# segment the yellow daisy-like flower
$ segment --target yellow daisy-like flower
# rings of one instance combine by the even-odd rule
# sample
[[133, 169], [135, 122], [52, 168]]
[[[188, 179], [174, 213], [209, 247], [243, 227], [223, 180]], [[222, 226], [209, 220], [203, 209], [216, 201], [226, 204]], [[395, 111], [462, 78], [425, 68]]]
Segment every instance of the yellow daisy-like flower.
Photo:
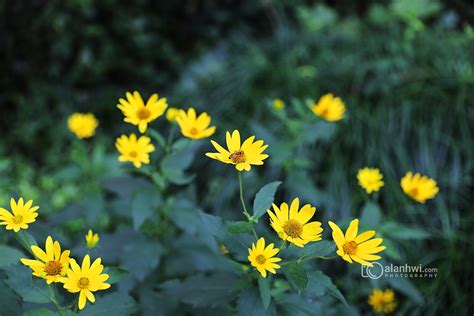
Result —
[[276, 99], [274, 99], [272, 104], [274, 109], [279, 110], [283, 110], [285, 107], [285, 102], [282, 100], [278, 98]]
[[125, 116], [124, 121], [131, 124], [136, 125], [141, 133], [145, 133], [147, 129], [148, 124], [162, 115], [168, 106], [166, 98], [159, 98], [158, 94], [153, 94], [145, 104], [139, 92], [135, 91], [133, 94], [129, 92], [126, 93], [127, 100], [120, 98], [117, 106]]
[[218, 152], [216, 153], [206, 153], [206, 156], [228, 164], [234, 164], [237, 170], [241, 171], [244, 170], [248, 171], [251, 169], [251, 165], [263, 165], [263, 161], [269, 156], [262, 153], [269, 145], [264, 145], [264, 140], [259, 140], [254, 142], [255, 136], [252, 136], [248, 138], [241, 144], [240, 134], [238, 130], [234, 130], [231, 136], [230, 132], [226, 132], [226, 138], [227, 150], [225, 149], [216, 142], [211, 140], [212, 144]]
[[290, 242], [299, 247], [303, 247], [309, 242], [321, 240], [321, 236], [323, 229], [320, 222], [315, 221], [310, 223], [309, 221], [315, 213], [316, 209], [309, 204], [304, 205], [300, 211], [299, 206], [299, 199], [295, 198], [292, 202], [289, 208], [287, 203], [282, 203], [279, 209], [277, 205], [273, 204], [274, 213], [269, 210], [267, 212], [271, 219], [271, 225], [281, 238]]
[[93, 232], [90, 228], [86, 236], [85, 237], [87, 247], [91, 249], [96, 247], [100, 239], [98, 234]]
[[33, 223], [38, 215], [37, 210], [40, 208], [37, 206], [32, 206], [33, 202], [32, 199], [25, 203], [22, 197], [20, 197], [17, 203], [12, 197], [10, 203], [12, 213], [0, 207], [0, 225], [6, 225], [6, 230], [14, 230], [14, 232], [18, 232], [21, 229], [27, 229], [29, 224]]
[[65, 250], [61, 253], [61, 247], [58, 241], [53, 241], [52, 236], [48, 236], [45, 243], [45, 252], [37, 246], [31, 246], [32, 251], [38, 260], [26, 259], [21, 259], [21, 262], [32, 269], [32, 274], [38, 277], [45, 279], [48, 284], [55, 282], [60, 282], [60, 278], [66, 275], [70, 260], [69, 256], [71, 251]]
[[343, 231], [334, 223], [330, 221], [328, 223], [332, 230], [332, 236], [338, 248], [337, 253], [340, 256], [346, 261], [352, 263], [354, 261], [366, 266], [372, 267], [374, 265], [368, 261], [375, 261], [381, 259], [381, 257], [375, 254], [384, 250], [386, 246], [380, 246], [384, 239], [380, 238], [372, 238], [377, 233], [372, 230], [357, 235], [358, 231], [359, 220], [354, 218], [351, 222], [344, 236]]
[[166, 117], [168, 121], [173, 123], [176, 122], [176, 119], [179, 114], [179, 110], [180, 111], [178, 108], [170, 107], [166, 112]]
[[248, 259], [252, 265], [259, 271], [264, 279], [267, 275], [267, 271], [276, 274], [276, 269], [280, 269], [280, 265], [275, 263], [281, 261], [281, 258], [273, 257], [279, 252], [279, 248], [274, 248], [274, 243], [270, 244], [265, 248], [265, 241], [262, 236], [256, 243], [252, 243], [252, 248], [248, 249], [249, 254]]
[[68, 126], [69, 130], [75, 134], [79, 139], [89, 138], [95, 135], [95, 131], [98, 125], [98, 121], [95, 116], [91, 113], [75, 113], [68, 117]]
[[343, 119], [345, 111], [345, 106], [343, 102], [339, 97], [335, 97], [331, 92], [322, 96], [317, 103], [312, 106], [311, 109], [313, 113], [327, 121], [332, 121], [330, 122], [337, 121]]
[[378, 313], [389, 314], [395, 311], [397, 307], [397, 303], [396, 298], [394, 293], [392, 289], [387, 289], [383, 292], [381, 289], [375, 288], [369, 296], [368, 298], [368, 302], [372, 307], [374, 312]]
[[434, 198], [439, 191], [439, 189], [435, 180], [419, 173], [413, 174], [412, 172], [408, 172], [401, 180], [400, 184], [404, 192], [410, 197], [418, 202], [423, 203], [428, 199]]
[[81, 268], [74, 259], [70, 259], [70, 267], [67, 271], [67, 277], [62, 278], [62, 281], [66, 290], [71, 293], [79, 293], [78, 307], [81, 311], [85, 307], [87, 300], [93, 303], [96, 301], [93, 292], [110, 288], [110, 284], [104, 282], [109, 278], [109, 274], [102, 274], [104, 267], [101, 263], [101, 258], [96, 259], [91, 265], [89, 255], [86, 255], [83, 260]]
[[359, 185], [366, 190], [367, 193], [378, 192], [380, 188], [384, 186], [383, 178], [382, 174], [378, 168], [372, 168], [364, 167], [358, 171], [357, 177]]
[[151, 139], [146, 136], [142, 136], [137, 139], [136, 135], [132, 133], [130, 136], [123, 135], [116, 139], [115, 146], [121, 155], [117, 158], [121, 162], [132, 162], [136, 168], [140, 168], [142, 164], [150, 164], [149, 154], [155, 150], [154, 144], [151, 144]]
[[197, 116], [195, 109], [191, 107], [186, 113], [184, 110], [179, 110], [179, 114], [176, 118], [176, 121], [180, 127], [182, 134], [186, 137], [193, 139], [200, 139], [208, 137], [214, 134], [216, 127], [214, 126], [209, 127], [211, 121], [211, 117], [205, 112]]

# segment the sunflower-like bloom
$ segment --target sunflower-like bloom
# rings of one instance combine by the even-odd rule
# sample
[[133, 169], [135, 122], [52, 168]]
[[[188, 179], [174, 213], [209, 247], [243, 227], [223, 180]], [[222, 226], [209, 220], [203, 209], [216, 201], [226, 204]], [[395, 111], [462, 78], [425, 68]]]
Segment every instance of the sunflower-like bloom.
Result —
[[37, 260], [27, 259], [21, 259], [21, 262], [32, 269], [32, 275], [45, 279], [48, 284], [55, 282], [60, 282], [60, 278], [66, 275], [70, 260], [69, 256], [71, 251], [65, 250], [61, 253], [61, 247], [58, 241], [53, 241], [52, 236], [48, 236], [45, 243], [45, 252], [37, 246], [31, 246], [31, 250], [37, 258]]
[[262, 236], [256, 243], [252, 243], [252, 248], [248, 249], [249, 254], [248, 259], [252, 265], [259, 271], [264, 279], [267, 275], [267, 271], [276, 274], [276, 269], [280, 269], [280, 265], [275, 263], [280, 261], [282, 259], [274, 256], [279, 252], [279, 248], [274, 248], [274, 244], [272, 243], [265, 247], [265, 241]]
[[85, 237], [86, 242], [86, 246], [91, 249], [95, 248], [97, 245], [100, 239], [98, 234], [93, 232], [90, 228], [86, 236]]
[[366, 266], [372, 267], [374, 265], [368, 261], [375, 261], [381, 259], [381, 257], [375, 254], [384, 250], [386, 246], [381, 246], [383, 239], [381, 238], [372, 238], [377, 233], [372, 230], [357, 235], [358, 231], [359, 220], [354, 218], [351, 222], [344, 236], [343, 231], [334, 223], [330, 221], [328, 223], [332, 230], [332, 236], [338, 248], [337, 253], [340, 256], [346, 261], [352, 263], [354, 261]]
[[173, 123], [176, 122], [176, 119], [179, 114], [179, 110], [180, 111], [178, 108], [170, 107], [166, 112], [166, 118], [169, 122]]
[[299, 207], [299, 199], [295, 198], [292, 202], [290, 208], [286, 202], [281, 204], [280, 208], [276, 205], [272, 203], [274, 213], [268, 209], [267, 213], [269, 214], [271, 221], [271, 225], [278, 234], [280, 238], [294, 244], [299, 247], [303, 247], [309, 242], [321, 240], [321, 235], [323, 230], [320, 222], [315, 221], [313, 222], [309, 222], [317, 209], [309, 204], [304, 205], [300, 210]]
[[283, 110], [285, 107], [285, 102], [282, 100], [278, 98], [276, 99], [274, 99], [272, 103], [274, 109], [279, 110]]
[[384, 186], [383, 178], [382, 174], [378, 168], [372, 168], [364, 167], [358, 171], [357, 177], [359, 185], [366, 190], [367, 193], [378, 192], [380, 188]]
[[337, 121], [343, 119], [345, 111], [345, 106], [343, 102], [339, 97], [335, 97], [331, 92], [322, 96], [317, 103], [314, 104], [311, 108], [314, 114], [318, 116], [327, 121], [332, 121], [330, 122]]
[[214, 126], [209, 127], [211, 121], [211, 117], [205, 112], [197, 116], [195, 109], [191, 107], [186, 113], [184, 110], [179, 110], [179, 114], [176, 118], [176, 121], [180, 127], [182, 134], [186, 137], [193, 139], [200, 139], [208, 137], [214, 134], [216, 127]]
[[89, 138], [95, 135], [95, 131], [98, 125], [98, 121], [95, 116], [91, 113], [75, 113], [68, 117], [68, 127], [71, 132], [75, 134], [78, 138], [82, 139]]
[[136, 168], [140, 168], [142, 164], [150, 164], [149, 154], [155, 150], [154, 144], [151, 144], [151, 139], [146, 136], [142, 136], [137, 139], [136, 135], [132, 133], [130, 136], [123, 135], [116, 139], [115, 146], [121, 155], [117, 158], [121, 162], [132, 162]]
[[147, 129], [148, 124], [162, 115], [168, 106], [166, 98], [159, 98], [158, 94], [153, 94], [145, 104], [139, 92], [136, 91], [132, 93], [128, 92], [126, 94], [127, 100], [120, 98], [117, 106], [125, 116], [124, 121], [131, 124], [136, 125], [141, 133], [145, 133]]
[[428, 199], [434, 198], [439, 191], [439, 189], [435, 180], [419, 173], [413, 174], [412, 172], [408, 172], [401, 180], [400, 184], [405, 194], [418, 202], [423, 203]]
[[269, 145], [264, 145], [264, 140], [259, 140], [254, 142], [255, 136], [252, 136], [248, 138], [241, 144], [240, 134], [238, 130], [234, 130], [231, 136], [230, 132], [226, 132], [226, 138], [227, 150], [225, 149], [216, 142], [211, 140], [212, 144], [218, 152], [216, 153], [206, 153], [206, 156], [220, 161], [226, 163], [235, 165], [236, 169], [240, 171], [244, 170], [248, 171], [251, 169], [251, 165], [263, 165], [263, 161], [269, 156], [262, 153]]
[[62, 278], [61, 280], [64, 284], [64, 288], [71, 293], [79, 293], [78, 307], [81, 311], [85, 307], [87, 300], [93, 303], [96, 301], [93, 292], [110, 288], [110, 284], [104, 282], [109, 278], [109, 274], [102, 274], [104, 267], [101, 263], [101, 258], [96, 259], [91, 265], [89, 255], [86, 255], [83, 260], [81, 268], [74, 259], [70, 259], [70, 267], [67, 271], [67, 277]]
[[21, 229], [27, 229], [29, 224], [33, 223], [38, 215], [37, 210], [40, 208], [37, 206], [32, 206], [33, 202], [32, 199], [25, 203], [22, 197], [20, 197], [17, 203], [12, 197], [10, 201], [11, 213], [5, 209], [0, 208], [0, 225], [6, 225], [6, 230], [13, 230], [17, 232]]
[[387, 289], [384, 291], [376, 287], [368, 297], [368, 302], [372, 307], [374, 312], [377, 313], [389, 314], [395, 311], [397, 307], [397, 303], [395, 295], [392, 289]]

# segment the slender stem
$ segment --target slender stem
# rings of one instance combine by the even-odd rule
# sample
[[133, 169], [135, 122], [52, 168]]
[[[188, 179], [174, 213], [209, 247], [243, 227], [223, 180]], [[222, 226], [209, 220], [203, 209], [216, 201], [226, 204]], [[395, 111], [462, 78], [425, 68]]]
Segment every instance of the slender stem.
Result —
[[285, 246], [287, 241], [285, 240], [284, 240], [279, 248], [279, 251], [281, 251], [281, 249]]
[[238, 171], [238, 175], [240, 194], [240, 198], [243, 209], [244, 210], [243, 213], [249, 221], [251, 221], [251, 217], [247, 210], [243, 197], [243, 189], [241, 171]]
[[173, 124], [170, 130], [167, 141], [165, 147], [165, 152], [167, 152], [168, 153], [171, 149], [172, 142], [174, 138], [175, 128], [176, 130], [176, 124]]

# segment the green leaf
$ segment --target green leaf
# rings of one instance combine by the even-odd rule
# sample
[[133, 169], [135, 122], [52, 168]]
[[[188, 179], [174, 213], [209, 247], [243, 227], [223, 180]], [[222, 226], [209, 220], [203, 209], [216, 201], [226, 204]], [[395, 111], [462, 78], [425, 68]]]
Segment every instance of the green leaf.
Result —
[[94, 304], [87, 304], [85, 309], [81, 311], [78, 315], [81, 316], [107, 316], [111, 315], [118, 316], [125, 316], [133, 314], [135, 307], [135, 302], [132, 297], [126, 294], [122, 293], [113, 293], [102, 297], [98, 297]]
[[103, 273], [108, 274], [109, 276], [109, 280], [108, 278], [107, 283], [112, 284], [118, 283], [119, 282], [124, 278], [129, 275], [129, 272], [126, 270], [116, 267], [106, 267]]
[[408, 297], [419, 305], [421, 305], [424, 303], [424, 299], [422, 295], [419, 291], [408, 279], [402, 278], [386, 278], [388, 279], [388, 283], [395, 289], [403, 293]]
[[308, 283], [307, 287], [304, 292], [304, 295], [309, 297], [313, 296], [320, 297], [328, 294], [334, 297], [344, 304], [344, 305], [348, 306], [347, 302], [342, 294], [336, 286], [332, 282], [330, 278], [320, 271], [311, 271], [308, 275]]
[[307, 286], [308, 281], [308, 277], [306, 271], [299, 263], [295, 262], [294, 262], [288, 266], [285, 270], [285, 274], [286, 274], [289, 280], [296, 289], [296, 290], [300, 291], [304, 290]]
[[37, 243], [34, 237], [30, 234], [24, 230], [20, 230], [19, 232], [15, 234], [15, 236], [25, 249], [32, 254], [31, 247], [32, 246], [34, 245], [37, 246]]
[[383, 224], [380, 230], [382, 232], [386, 235], [395, 239], [402, 240], [424, 239], [432, 237], [430, 233], [424, 230], [418, 228], [408, 227], [405, 225], [401, 225], [397, 223], [393, 222], [388, 222]]
[[30, 269], [26, 267], [22, 266], [11, 266], [8, 271], [8, 278], [6, 282], [16, 293], [22, 297], [24, 301], [35, 303], [50, 303], [50, 293], [47, 285], [45, 281], [41, 279], [35, 277], [33, 278]]
[[258, 278], [258, 282], [261, 300], [266, 311], [267, 310], [269, 306], [271, 301], [270, 284], [270, 276], [267, 276], [267, 278], [263, 278], [263, 277], [259, 275]]
[[363, 207], [361, 216], [360, 221], [361, 226], [366, 227], [371, 229], [375, 228], [379, 226], [381, 217], [381, 213], [380, 209], [378, 205], [372, 202], [367, 202]]
[[159, 146], [163, 148], [166, 146], [166, 142], [163, 136], [157, 131], [152, 129], [148, 129], [148, 132], [151, 137], [157, 142]]
[[164, 250], [162, 245], [157, 241], [146, 237], [142, 235], [138, 235], [129, 243], [124, 247], [121, 254], [122, 262], [120, 266], [128, 271], [140, 281], [142, 281], [159, 266], [160, 260]]
[[220, 238], [224, 238], [226, 235], [226, 231], [224, 227], [223, 220], [221, 217], [216, 216], [209, 214], [208, 214], [201, 211], [199, 213], [202, 223], [203, 227], [205, 227], [208, 232], [215, 237]]
[[229, 222], [227, 225], [227, 232], [230, 234], [238, 234], [251, 232], [253, 227], [252, 223], [244, 221], [238, 221], [234, 222]]
[[330, 241], [324, 240], [316, 242], [310, 244], [306, 246], [301, 250], [300, 254], [306, 257], [315, 256], [326, 256], [334, 252], [334, 251], [336, 247], [335, 243]]
[[258, 218], [262, 216], [271, 206], [273, 202], [275, 193], [278, 187], [282, 182], [277, 181], [268, 184], [261, 188], [257, 194], [254, 200], [253, 207], [253, 213], [254, 213], [253, 217]]
[[21, 310], [22, 312], [20, 298], [10, 287], [5, 284], [3, 280], [0, 280], [0, 315], [21, 315]]
[[173, 143], [172, 148], [175, 151], [182, 151], [187, 148], [190, 143], [190, 139], [186, 138], [181, 138], [179, 139]]
[[51, 316], [58, 315], [58, 314], [46, 308], [37, 308], [39, 309], [30, 310], [24, 313], [23, 316]]
[[14, 248], [8, 246], [2, 245], [0, 245], [0, 269], [3, 268], [7, 267], [13, 264], [17, 264], [20, 262], [20, 258], [24, 257], [24, 254], [20, 251]]
[[263, 316], [268, 315], [264, 307], [256, 289], [255, 288], [251, 288], [241, 292], [237, 301], [237, 311], [239, 316]]
[[138, 230], [145, 220], [151, 217], [161, 201], [161, 197], [154, 187], [150, 187], [136, 192], [133, 197], [132, 202], [132, 217], [134, 229]]

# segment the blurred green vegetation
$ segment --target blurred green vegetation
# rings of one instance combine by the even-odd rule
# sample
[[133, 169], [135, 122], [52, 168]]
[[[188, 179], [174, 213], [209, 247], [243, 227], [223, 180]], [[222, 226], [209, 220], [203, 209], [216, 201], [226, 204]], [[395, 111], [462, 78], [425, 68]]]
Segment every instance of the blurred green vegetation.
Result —
[[[177, 300], [156, 308], [153, 301], [167, 295], [192, 295], [168, 280], [162, 292], [136, 288], [159, 265], [158, 281], [166, 274], [182, 278], [180, 264], [191, 257], [200, 264], [190, 268], [202, 273], [212, 271], [211, 254], [185, 239], [169, 240], [163, 235], [166, 219], [139, 212], [126, 213], [136, 205], [162, 205], [166, 212], [174, 214], [175, 230], [197, 235], [200, 227], [188, 227], [197, 219], [185, 211], [199, 207], [222, 217], [238, 218], [237, 186], [233, 171], [200, 156], [211, 147], [204, 141], [181, 155], [195, 155], [196, 161], [183, 161], [181, 167], [196, 175], [196, 183], [181, 191], [179, 182], [167, 190], [176, 196], [171, 200], [160, 195], [153, 202], [126, 191], [128, 186], [151, 190], [150, 184], [125, 175], [117, 161], [113, 142], [119, 133], [129, 131], [115, 105], [125, 91], [138, 90], [145, 94], [156, 92], [167, 97], [171, 106], [182, 107], [194, 106], [211, 115], [219, 130], [213, 138], [222, 141], [225, 130], [239, 129], [246, 136], [254, 133], [269, 144], [270, 161], [247, 176], [248, 192], [255, 193], [261, 185], [278, 179], [284, 182], [280, 199], [298, 196], [317, 206], [324, 221], [359, 216], [379, 228], [390, 245], [387, 262], [422, 264], [439, 268], [437, 279], [414, 279], [408, 284], [388, 284], [400, 293], [400, 314], [472, 314], [473, 268], [468, 261], [474, 257], [472, 200], [474, 96], [474, 9], [468, 1], [369, 1], [360, 3], [293, 1], [198, 1], [156, 2], [142, 0], [120, 4], [112, 1], [70, 1], [3, 2], [0, 52], [6, 61], [1, 66], [0, 206], [7, 205], [9, 197], [21, 195], [41, 205], [43, 225], [37, 232], [44, 235], [52, 225], [62, 226], [59, 235], [72, 246], [81, 243], [74, 239], [92, 224], [107, 232], [101, 254], [110, 262], [120, 262], [122, 268], [136, 268], [126, 257], [154, 254], [157, 259], [120, 284], [121, 291], [130, 291], [143, 304], [143, 313], [170, 313], [178, 304]], [[369, 311], [365, 300], [372, 287], [385, 285], [360, 279], [357, 269], [338, 266], [328, 273], [352, 306], [350, 313]], [[436, 179], [442, 192], [428, 205], [418, 205], [407, 199], [399, 187], [399, 179], [409, 170], [419, 171]], [[346, 102], [348, 118], [338, 124], [315, 124], [305, 104], [327, 92], [338, 94]], [[92, 111], [101, 122], [96, 138], [84, 144], [73, 139], [66, 127], [66, 116], [77, 111]], [[355, 178], [358, 169], [367, 165], [381, 168], [386, 185], [376, 199], [377, 207], [372, 207]], [[169, 251], [146, 240], [147, 234], [156, 235], [180, 250], [164, 265], [157, 260]], [[130, 243], [123, 258], [113, 252], [131, 235], [139, 253], [134, 253]], [[275, 112], [270, 105], [273, 98], [280, 98], [287, 103], [287, 112]], [[405, 232], [391, 237], [394, 228], [382, 230], [385, 222]], [[181, 281], [198, 284], [210, 282], [200, 274], [193, 280]], [[189, 311], [194, 302], [188, 298], [181, 310]], [[230, 281], [219, 275], [213, 277], [223, 284]], [[85, 212], [82, 218], [73, 218], [77, 211]]]

